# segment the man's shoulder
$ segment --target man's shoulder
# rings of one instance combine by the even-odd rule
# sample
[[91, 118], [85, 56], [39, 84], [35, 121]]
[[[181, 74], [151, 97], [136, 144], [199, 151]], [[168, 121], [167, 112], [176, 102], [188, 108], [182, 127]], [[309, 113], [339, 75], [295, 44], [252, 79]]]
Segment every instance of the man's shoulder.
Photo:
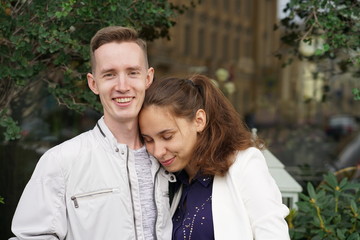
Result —
[[80, 153], [79, 152], [83, 151], [85, 147], [90, 147], [94, 141], [94, 136], [92, 132], [94, 130], [90, 130], [88, 131], [80, 134], [57, 145], [54, 146], [47, 151], [44, 155], [54, 155], [60, 157], [60, 156], [64, 156], [64, 154], [70, 157], [71, 156], [75, 156]]
[[42, 156], [38, 163], [39, 166], [41, 166], [40, 169], [58, 169], [56, 171], [61, 171], [65, 177], [68, 174], [74, 163], [79, 159], [90, 151], [95, 144], [91, 142], [95, 142], [94, 138], [91, 131], [92, 130], [85, 132], [78, 135], [55, 146], [46, 151]]

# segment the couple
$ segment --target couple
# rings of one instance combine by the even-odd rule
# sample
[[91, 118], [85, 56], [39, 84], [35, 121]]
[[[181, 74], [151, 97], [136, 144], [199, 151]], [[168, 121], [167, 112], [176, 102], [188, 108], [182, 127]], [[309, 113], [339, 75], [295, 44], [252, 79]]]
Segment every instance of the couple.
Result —
[[258, 143], [252, 139], [251, 134], [240, 119], [232, 106], [206, 76], [195, 76], [188, 79], [172, 78], [153, 81], [154, 69], [148, 66], [146, 44], [132, 28], [108, 27], [98, 31], [92, 39], [90, 45], [92, 73], [87, 74], [89, 88], [100, 97], [104, 114], [93, 129], [48, 150], [40, 159], [31, 178], [24, 191], [13, 218], [12, 229], [17, 239], [64, 239], [71, 240], [156, 239], [160, 240], [181, 239], [207, 239], [282, 240], [289, 239], [287, 224], [284, 218], [288, 213], [287, 207], [282, 204], [280, 191], [269, 173]]

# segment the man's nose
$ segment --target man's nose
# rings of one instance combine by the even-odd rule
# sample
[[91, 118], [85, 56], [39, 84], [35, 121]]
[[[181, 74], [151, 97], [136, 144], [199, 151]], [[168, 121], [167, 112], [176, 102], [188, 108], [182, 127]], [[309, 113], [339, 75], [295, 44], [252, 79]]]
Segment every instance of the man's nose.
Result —
[[117, 80], [116, 89], [121, 92], [125, 92], [129, 90], [129, 87], [128, 80], [125, 74], [119, 74], [117, 78]]

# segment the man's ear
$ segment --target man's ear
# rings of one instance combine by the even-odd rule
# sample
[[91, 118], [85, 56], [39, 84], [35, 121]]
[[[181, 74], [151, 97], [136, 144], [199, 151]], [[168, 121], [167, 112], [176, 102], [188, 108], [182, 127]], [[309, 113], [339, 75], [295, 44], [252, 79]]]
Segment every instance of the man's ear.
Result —
[[89, 73], [87, 75], [87, 79], [88, 85], [91, 90], [94, 94], [98, 95], [99, 93], [96, 82], [94, 78], [93, 74]]
[[146, 84], [146, 89], [148, 89], [152, 83], [153, 82], [154, 74], [154, 68], [150, 67], [147, 71]]
[[196, 128], [197, 132], [202, 132], [204, 129], [206, 125], [206, 114], [205, 110], [201, 109], [198, 109], [196, 113], [195, 120]]

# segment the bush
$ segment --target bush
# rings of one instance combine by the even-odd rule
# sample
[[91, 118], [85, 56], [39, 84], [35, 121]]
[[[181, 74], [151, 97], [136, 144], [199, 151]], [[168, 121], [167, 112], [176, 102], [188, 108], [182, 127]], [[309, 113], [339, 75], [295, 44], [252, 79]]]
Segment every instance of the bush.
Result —
[[300, 201], [297, 203], [298, 209], [292, 211], [288, 218], [291, 239], [299, 239], [303, 240], [308, 239], [317, 240], [321, 239], [332, 240], [360, 240], [360, 183], [357, 181], [350, 181], [346, 178], [339, 181], [333, 173], [329, 173], [324, 176], [324, 180], [316, 190], [311, 183], [307, 183], [307, 194], [300, 193]]

